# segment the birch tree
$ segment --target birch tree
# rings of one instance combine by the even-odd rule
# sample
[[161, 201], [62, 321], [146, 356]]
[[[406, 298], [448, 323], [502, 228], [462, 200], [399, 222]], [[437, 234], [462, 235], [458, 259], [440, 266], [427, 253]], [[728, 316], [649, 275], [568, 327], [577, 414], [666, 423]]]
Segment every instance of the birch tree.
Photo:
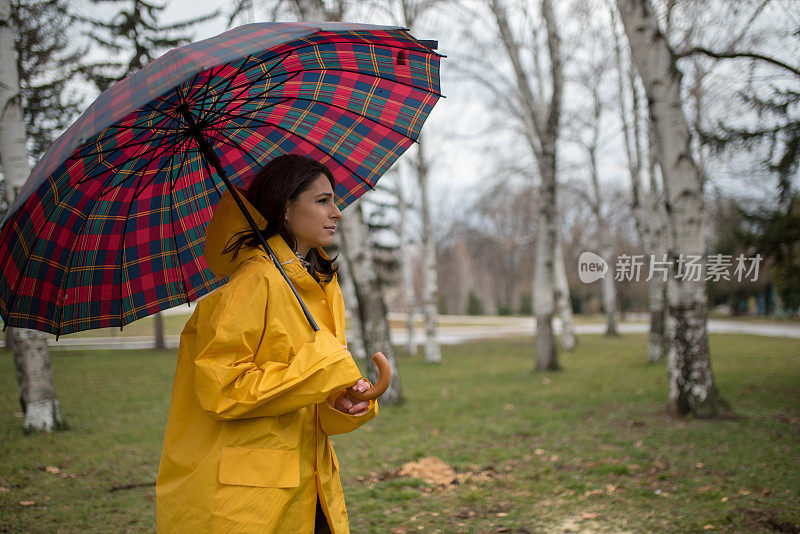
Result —
[[[348, 348], [352, 355], [358, 359], [365, 360], [367, 355], [363, 340], [363, 331], [358, 304], [358, 300], [348, 262], [347, 257], [340, 252], [337, 259], [337, 278], [343, 293], [343, 298], [348, 312], [347, 317], [347, 324], [349, 327], [347, 335], [347, 340]], [[336, 239], [338, 250], [342, 250], [341, 238], [337, 235]]]
[[[601, 26], [595, 29], [591, 28], [586, 30], [586, 39], [590, 49], [586, 51], [587, 58], [579, 68], [577, 79], [578, 85], [589, 95], [586, 100], [589, 109], [584, 111], [572, 122], [581, 126], [582, 131], [576, 132], [576, 137], [586, 156], [592, 192], [587, 198], [595, 216], [595, 233], [600, 256], [608, 261], [612, 260], [614, 250], [609, 216], [601, 194], [599, 157], [601, 134], [601, 122], [607, 106], [604, 98], [601, 94], [605, 76], [610, 66], [610, 57], [605, 50], [606, 37]], [[603, 307], [606, 317], [606, 336], [618, 336], [617, 317], [617, 297], [614, 277], [609, 273], [601, 279], [601, 286]], [[575, 6], [580, 19], [588, 26], [595, 13], [587, 2]]]
[[557, 312], [562, 323], [561, 340], [561, 346], [565, 351], [570, 352], [574, 350], [577, 344], [572, 306], [571, 302], [566, 270], [566, 265], [563, 250], [563, 240], [559, 232], [557, 239], [555, 254], [555, 283], [557, 290], [558, 299], [556, 303]]
[[435, 238], [432, 228], [432, 222], [429, 187], [428, 166], [424, 151], [425, 145], [420, 142], [417, 146], [416, 171], [420, 191], [422, 219], [422, 254], [423, 258], [422, 273], [422, 304], [425, 326], [425, 342], [424, 349], [426, 363], [441, 363], [441, 349], [437, 338], [438, 296]]
[[409, 355], [415, 355], [417, 351], [417, 344], [414, 338], [415, 330], [415, 322], [416, 300], [413, 283], [409, 225], [410, 219], [408, 215], [409, 203], [408, 195], [402, 183], [402, 176], [396, 175], [396, 193], [398, 198], [399, 218], [398, 228], [399, 246], [401, 262], [401, 291], [404, 309], [406, 313], [406, 326], [407, 334], [406, 349]]
[[[347, 209], [346, 215], [339, 223], [341, 238], [358, 302], [358, 313], [363, 333], [363, 341], [366, 352], [370, 356], [376, 352], [382, 352], [389, 362], [392, 373], [390, 385], [381, 398], [386, 404], [397, 404], [403, 401], [400, 379], [393, 346], [390, 337], [390, 327], [384, 298], [378, 282], [378, 273], [374, 266], [373, 250], [369, 245], [370, 240], [367, 227], [363, 220], [361, 201], [357, 201]], [[367, 364], [367, 378], [374, 383], [377, 378], [377, 370], [373, 364]]]
[[[560, 292], [555, 284], [555, 251], [557, 240], [557, 179], [556, 175], [557, 155], [557, 143], [559, 138], [563, 88], [564, 82], [561, 43], [551, 0], [542, 0], [540, 6], [550, 69], [547, 77], [542, 72], [537, 44], [533, 45], [533, 68], [536, 73], [535, 80], [531, 79], [525, 64], [525, 57], [529, 52], [525, 52], [512, 31], [505, 3], [500, 0], [489, 0], [489, 4], [499, 35], [512, 66], [517, 90], [517, 105], [524, 114], [522, 118], [526, 140], [536, 160], [541, 181], [540, 188], [541, 200], [537, 226], [541, 228], [537, 240], [533, 291], [534, 309], [536, 318], [535, 367], [537, 371], [559, 369], [553, 326], [553, 317]], [[538, 34], [532, 38], [537, 42]]]
[[[650, 139], [647, 119], [641, 121], [640, 82], [632, 64], [623, 58], [623, 51], [618, 30], [616, 13], [612, 5], [610, 11], [618, 93], [618, 108], [628, 172], [631, 185], [631, 208], [640, 245], [647, 256], [654, 260], [663, 262], [667, 253], [665, 228], [666, 218], [657, 177], [656, 159], [647, 157], [642, 146]], [[664, 307], [667, 285], [662, 276], [653, 276], [647, 283], [650, 322], [647, 357], [652, 364], [662, 359], [666, 350], [665, 333], [666, 324]], [[647, 177], [648, 190], [643, 193], [642, 184], [643, 175]]]
[[692, 414], [698, 417], [713, 417], [724, 413], [729, 409], [714, 383], [708, 343], [706, 287], [702, 277], [695, 279], [686, 268], [688, 257], [703, 257], [705, 250], [703, 227], [703, 205], [701, 175], [692, 155], [690, 130], [682, 110], [681, 83], [682, 74], [678, 67], [676, 55], [658, 25], [658, 21], [649, 0], [617, 0], [617, 5], [630, 47], [632, 60], [644, 84], [654, 144], [664, 183], [669, 236], [669, 257], [679, 269], [672, 281], [677, 291], [669, 293], [669, 310], [676, 323], [668, 360], [670, 383], [669, 410], [678, 415]]
[[[30, 168], [26, 144], [25, 126], [23, 120], [14, 33], [10, 18], [10, 0], [0, 0], [0, 166], [4, 174], [6, 200], [9, 205], [30, 173]], [[13, 328], [10, 335], [14, 336], [14, 356], [21, 407], [23, 411], [25, 432], [61, 430], [68, 427], [62, 415], [55, 389], [54, 379], [46, 337], [43, 333], [33, 330]]]

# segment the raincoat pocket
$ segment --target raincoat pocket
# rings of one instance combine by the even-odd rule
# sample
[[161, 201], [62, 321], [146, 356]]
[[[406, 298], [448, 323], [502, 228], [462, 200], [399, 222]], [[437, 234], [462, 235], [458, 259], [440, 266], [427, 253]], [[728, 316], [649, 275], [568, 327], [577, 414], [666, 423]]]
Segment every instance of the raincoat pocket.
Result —
[[232, 447], [222, 447], [219, 472], [219, 480], [220, 484], [260, 487], [287, 488], [298, 487], [300, 482], [299, 469], [299, 452], [294, 450], [275, 450], [256, 448]]

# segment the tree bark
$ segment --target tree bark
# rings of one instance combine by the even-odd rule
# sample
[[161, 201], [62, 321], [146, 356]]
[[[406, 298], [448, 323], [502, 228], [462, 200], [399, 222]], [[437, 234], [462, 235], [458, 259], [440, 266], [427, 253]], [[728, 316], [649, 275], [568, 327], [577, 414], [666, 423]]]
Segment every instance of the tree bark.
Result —
[[[544, 250], [547, 245], [545, 237], [546, 227], [542, 220], [544, 216], [540, 213], [538, 218], [535, 262], [534, 267], [534, 278], [533, 295], [534, 313], [536, 320], [535, 360], [535, 371], [554, 370], [560, 370], [557, 357], [557, 353], [552, 322], [554, 314], [555, 298], [552, 281], [546, 273], [548, 257]], [[550, 256], [550, 263], [552, 268], [552, 256]]]
[[555, 304], [562, 323], [561, 341], [561, 345], [564, 350], [570, 352], [574, 350], [577, 344], [572, 306], [571, 303], [562, 243], [562, 239], [558, 236], [555, 253], [556, 257], [556, 263], [555, 282], [558, 289], [559, 300]]
[[163, 317], [162, 312], [157, 312], [154, 316], [154, 327], [155, 339], [154, 348], [157, 350], [164, 350], [166, 347], [165, 343], [164, 328]]
[[414, 338], [415, 330], [415, 319], [416, 297], [413, 284], [410, 240], [408, 228], [408, 201], [402, 183], [402, 178], [397, 176], [397, 192], [399, 212], [399, 224], [398, 228], [402, 283], [401, 288], [404, 309], [406, 313], [407, 340], [406, 349], [409, 355], [416, 355], [417, 349], [417, 344]]
[[[9, 206], [30, 172], [26, 142], [25, 128], [22, 117], [20, 94], [14, 37], [10, 23], [10, 0], [0, 0], [0, 165], [4, 173], [6, 200]], [[66, 429], [67, 425], [60, 412], [46, 337], [42, 332], [11, 327], [7, 334], [13, 337], [14, 356], [20, 401], [24, 415], [24, 432], [47, 431]]]
[[537, 255], [534, 271], [533, 296], [537, 327], [535, 370], [554, 370], [560, 368], [558, 361], [552, 323], [560, 292], [555, 283], [555, 249], [557, 241], [557, 182], [556, 178], [557, 146], [560, 125], [563, 84], [563, 59], [561, 55], [561, 44], [551, 0], [542, 0], [541, 5], [546, 32], [550, 63], [551, 94], [549, 102], [544, 102], [541, 91], [538, 99], [524, 68], [522, 51], [512, 32], [504, 4], [499, 0], [489, 0], [489, 6], [495, 19], [500, 37], [511, 63], [518, 91], [519, 105], [525, 112], [521, 118], [524, 126], [526, 138], [536, 159], [541, 179], [537, 239]]
[[[610, 226], [604, 213], [602, 198], [600, 191], [599, 174], [597, 159], [597, 150], [598, 150], [602, 109], [599, 92], [599, 78], [592, 88], [593, 108], [593, 131], [592, 138], [587, 148], [590, 174], [594, 193], [594, 210], [596, 218], [597, 234], [600, 247], [600, 256], [610, 262], [613, 254], [613, 248], [609, 231]], [[619, 335], [616, 318], [617, 308], [616, 290], [614, 276], [610, 275], [602, 277], [601, 286], [603, 306], [606, 317], [606, 336], [614, 337]]]
[[[658, 26], [657, 19], [649, 0], [616, 0], [630, 45], [632, 58], [643, 81], [647, 97], [651, 128], [664, 182], [670, 244], [669, 258], [676, 262], [682, 257], [703, 256], [705, 252], [703, 228], [703, 204], [701, 178], [692, 156], [690, 131], [682, 109], [681, 88], [681, 72], [676, 65], [676, 57]], [[703, 276], [698, 280], [686, 277], [672, 277], [677, 290], [669, 295], [669, 310], [676, 324], [668, 361], [670, 380], [669, 410], [676, 415], [692, 414], [697, 417], [722, 416], [730, 410], [715, 385], [709, 355], [707, 324], [707, 297]]]
[[358, 299], [356, 295], [351, 272], [346, 255], [342, 252], [344, 248], [341, 244], [341, 238], [337, 237], [340, 244], [339, 248], [340, 252], [337, 262], [337, 275], [338, 281], [342, 290], [346, 308], [349, 312], [347, 319], [347, 323], [350, 328], [347, 335], [347, 341], [348, 349], [354, 357], [361, 360], [365, 360], [367, 355], [363, 340], [363, 330], [360, 318]]
[[425, 158], [424, 148], [425, 146], [421, 139], [417, 146], [417, 163], [416, 167], [421, 199], [423, 264], [422, 277], [422, 300], [425, 328], [425, 363], [441, 363], [441, 349], [437, 338], [438, 300], [436, 253], [429, 194], [428, 164]]
[[[392, 374], [390, 386], [380, 399], [387, 404], [399, 404], [403, 401], [400, 379], [393, 346], [390, 337], [390, 329], [385, 302], [378, 281], [377, 271], [374, 266], [372, 250], [369, 245], [368, 228], [364, 222], [360, 201], [348, 207], [347, 214], [339, 223], [341, 238], [344, 246], [343, 252], [348, 261], [355, 291], [359, 303], [358, 312], [362, 328], [362, 335], [366, 352], [369, 358], [376, 352], [382, 352], [389, 362]], [[367, 363], [367, 378], [374, 383], [377, 378], [377, 371], [373, 363]]]
[[[665, 311], [665, 307], [669, 290], [669, 283], [660, 276], [651, 278], [648, 283], [648, 305], [650, 316], [650, 330], [648, 340], [648, 361], [652, 363], [660, 362], [667, 352], [674, 332], [674, 322]], [[662, 194], [658, 186], [657, 174], [658, 169], [655, 146], [651, 145], [650, 152], [651, 156], [648, 167], [649, 183], [649, 220], [647, 220], [647, 232], [645, 236], [652, 259], [663, 261], [668, 257], [668, 233], [666, 228], [667, 222], [664, 204], [661, 200]], [[649, 135], [649, 139], [653, 139], [653, 135]]]

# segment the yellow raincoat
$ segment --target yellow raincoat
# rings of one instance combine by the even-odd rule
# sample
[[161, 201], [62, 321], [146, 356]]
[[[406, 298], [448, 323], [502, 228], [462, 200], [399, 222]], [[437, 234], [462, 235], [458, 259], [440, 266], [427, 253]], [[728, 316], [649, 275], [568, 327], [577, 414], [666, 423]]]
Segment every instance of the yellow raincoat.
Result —
[[[182, 334], [156, 489], [157, 527], [158, 533], [289, 533], [313, 533], [317, 496], [334, 534], [350, 532], [337, 461], [328, 435], [350, 432], [377, 415], [377, 404], [372, 400], [368, 413], [352, 417], [334, 409], [331, 402], [346, 388], [362, 377], [345, 345], [343, 296], [336, 280], [321, 285], [312, 278], [280, 235], [267, 240], [321, 329], [314, 334], [290, 288], [262, 249], [242, 248], [236, 258], [221, 254], [230, 237], [249, 226], [228, 192], [219, 203], [206, 231], [205, 259], [216, 275], [231, 276], [229, 282], [200, 301]], [[266, 222], [250, 204], [246, 204], [260, 228]]]

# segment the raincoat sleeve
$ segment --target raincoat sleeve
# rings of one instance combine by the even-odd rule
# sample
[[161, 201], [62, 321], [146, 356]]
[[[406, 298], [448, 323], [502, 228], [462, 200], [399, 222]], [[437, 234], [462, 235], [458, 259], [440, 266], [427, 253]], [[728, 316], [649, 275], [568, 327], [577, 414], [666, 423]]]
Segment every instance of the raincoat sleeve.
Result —
[[345, 388], [341, 389], [331, 394], [327, 401], [318, 405], [318, 416], [322, 430], [328, 435], [342, 434], [350, 432], [354, 430], [375, 417], [378, 413], [378, 405], [375, 400], [371, 400], [369, 408], [367, 412], [361, 415], [348, 415], [334, 408], [335, 400], [343, 393]]
[[235, 274], [227, 284], [233, 284], [220, 298], [196, 333], [194, 372], [195, 394], [204, 411], [211, 417], [224, 420], [282, 415], [304, 407], [324, 402], [335, 391], [343, 389], [355, 383], [362, 376], [349, 352], [334, 335], [323, 330], [316, 332], [313, 341], [304, 344], [294, 354], [276, 354], [264, 363], [256, 364], [255, 359], [263, 334], [268, 300], [268, 286], [263, 273], [251, 267]]

